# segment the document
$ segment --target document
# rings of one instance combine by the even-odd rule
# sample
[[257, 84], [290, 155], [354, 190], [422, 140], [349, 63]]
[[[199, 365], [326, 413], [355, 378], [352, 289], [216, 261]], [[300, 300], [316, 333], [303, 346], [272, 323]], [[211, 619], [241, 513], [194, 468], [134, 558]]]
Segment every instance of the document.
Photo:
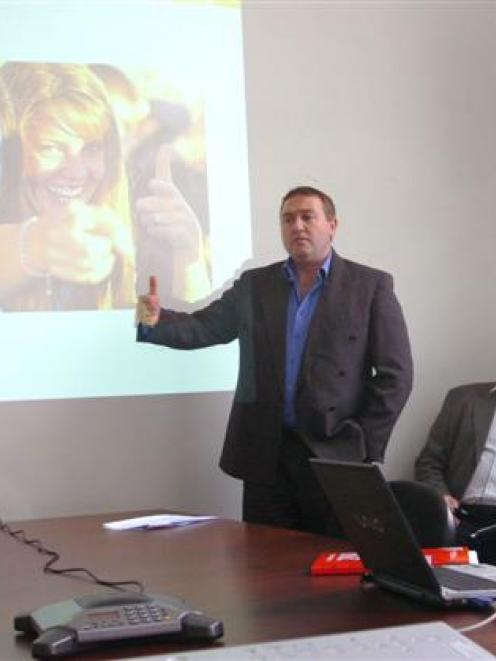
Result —
[[162, 514], [158, 515], [145, 516], [103, 523], [103, 527], [107, 529], [116, 530], [148, 529], [159, 528], [171, 528], [184, 526], [216, 519], [216, 516], [196, 516], [168, 514]]

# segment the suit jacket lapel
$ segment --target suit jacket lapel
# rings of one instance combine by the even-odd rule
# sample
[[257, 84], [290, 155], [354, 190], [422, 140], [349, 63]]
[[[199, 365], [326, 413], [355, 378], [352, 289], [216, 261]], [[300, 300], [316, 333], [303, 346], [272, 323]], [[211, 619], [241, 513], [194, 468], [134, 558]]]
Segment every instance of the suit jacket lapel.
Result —
[[262, 283], [261, 290], [257, 294], [261, 303], [261, 312], [264, 317], [264, 326], [268, 337], [271, 350], [271, 356], [274, 361], [277, 381], [283, 394], [284, 392], [286, 349], [286, 339], [287, 309], [289, 289], [289, 285], [282, 272], [282, 264], [278, 264], [275, 269], [270, 272], [266, 281]]
[[[339, 302], [343, 300], [343, 292], [346, 288], [346, 270], [344, 261], [334, 252], [329, 276], [325, 284], [313, 318], [310, 326], [303, 358], [303, 364], [312, 359], [313, 354], [317, 351], [330, 352], [332, 340], [336, 335], [335, 330], [344, 323], [346, 323], [346, 308]], [[322, 345], [322, 337], [326, 337], [326, 346]], [[329, 316], [329, 309], [333, 311]]]

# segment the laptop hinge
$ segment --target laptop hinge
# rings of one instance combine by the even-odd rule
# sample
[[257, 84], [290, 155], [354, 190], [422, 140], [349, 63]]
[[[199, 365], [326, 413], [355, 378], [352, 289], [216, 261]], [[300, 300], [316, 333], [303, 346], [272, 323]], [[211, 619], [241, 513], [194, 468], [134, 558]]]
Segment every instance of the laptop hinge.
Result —
[[380, 587], [384, 587], [390, 590], [430, 604], [446, 606], [446, 603], [441, 595], [440, 588], [438, 592], [433, 590], [429, 591], [418, 586], [403, 582], [384, 575], [376, 573], [368, 577], [368, 580], [371, 580]]

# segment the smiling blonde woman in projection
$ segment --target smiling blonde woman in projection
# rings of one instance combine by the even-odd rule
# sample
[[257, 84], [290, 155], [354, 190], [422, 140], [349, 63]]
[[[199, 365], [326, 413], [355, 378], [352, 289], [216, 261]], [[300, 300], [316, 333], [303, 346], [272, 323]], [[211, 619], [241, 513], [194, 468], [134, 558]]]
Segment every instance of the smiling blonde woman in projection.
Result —
[[15, 181], [0, 201], [0, 308], [7, 310], [45, 310], [106, 309], [132, 306], [135, 298], [135, 278], [134, 253], [125, 173], [116, 121], [102, 84], [85, 65], [16, 63], [10, 62], [0, 67], [0, 76], [10, 97], [14, 112], [16, 150], [11, 148], [8, 169], [16, 174]]

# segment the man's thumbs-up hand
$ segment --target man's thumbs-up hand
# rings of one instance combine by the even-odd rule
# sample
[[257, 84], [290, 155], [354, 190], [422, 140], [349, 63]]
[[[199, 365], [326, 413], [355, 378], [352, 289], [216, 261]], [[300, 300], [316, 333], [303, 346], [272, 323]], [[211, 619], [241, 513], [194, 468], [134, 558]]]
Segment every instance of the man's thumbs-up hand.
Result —
[[137, 322], [147, 326], [154, 326], [158, 323], [160, 314], [160, 304], [157, 287], [157, 280], [155, 276], [150, 276], [149, 283], [149, 290], [147, 294], [139, 295], [136, 310], [136, 316]]
[[149, 281], [149, 292], [148, 292], [150, 296], [155, 296], [158, 294], [157, 281], [156, 277], [154, 276], [150, 276]]

